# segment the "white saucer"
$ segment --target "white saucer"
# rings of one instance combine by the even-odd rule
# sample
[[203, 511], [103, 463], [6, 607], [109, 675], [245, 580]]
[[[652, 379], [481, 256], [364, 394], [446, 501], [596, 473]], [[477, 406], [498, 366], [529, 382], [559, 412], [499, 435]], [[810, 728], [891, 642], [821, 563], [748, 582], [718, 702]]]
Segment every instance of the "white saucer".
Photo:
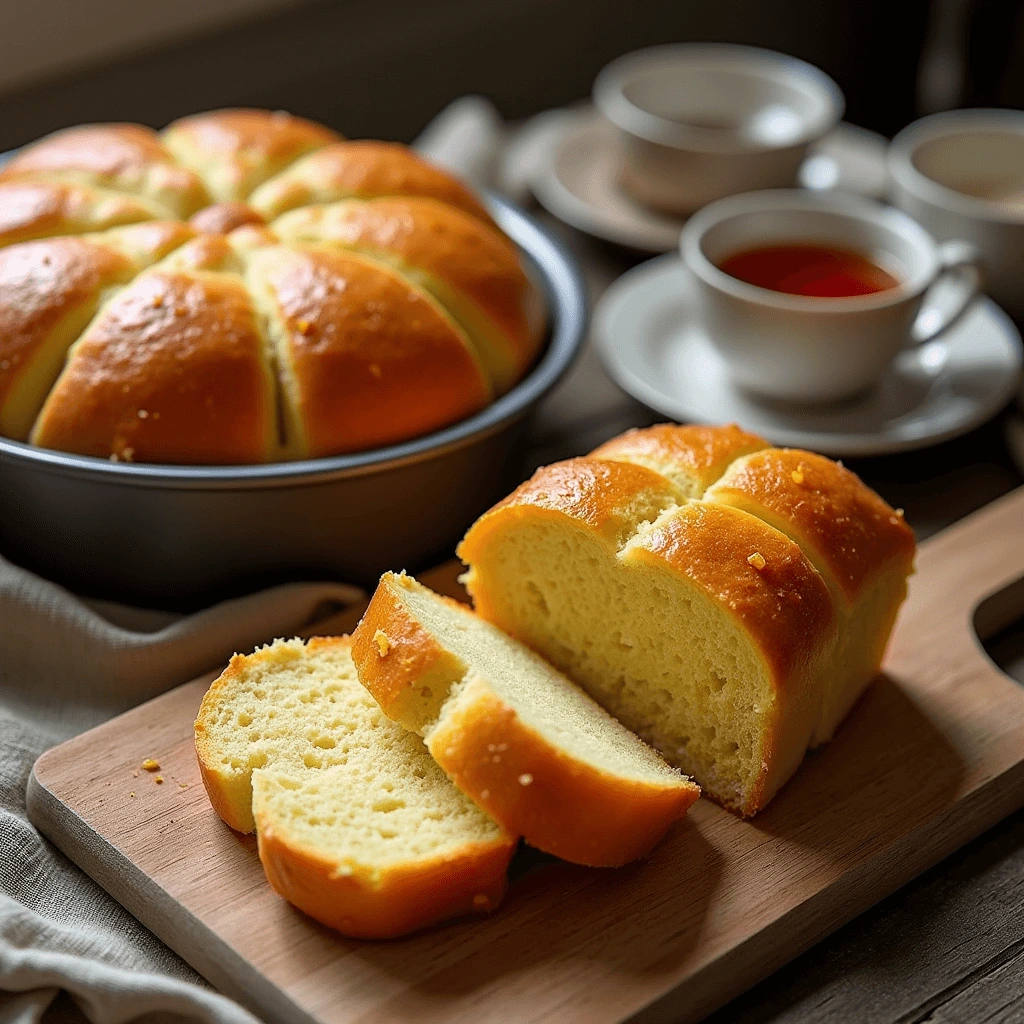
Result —
[[[669, 252], [676, 248], [684, 220], [639, 205], [622, 192], [617, 181], [616, 130], [591, 107], [574, 112], [565, 111], [523, 128], [525, 148], [528, 139], [534, 148], [529, 182], [538, 201], [555, 216], [589, 235], [645, 252]], [[842, 123], [834, 131], [814, 146], [800, 170], [800, 184], [813, 190], [835, 188], [880, 198], [886, 189], [886, 140], [875, 132]]]
[[1020, 384], [1023, 358], [1021, 336], [1008, 316], [988, 298], [980, 298], [960, 322], [941, 339], [901, 355], [874, 389], [863, 397], [836, 405], [810, 407], [759, 399], [733, 387], [727, 368], [707, 337], [697, 316], [696, 282], [676, 256], [664, 256], [645, 263], [622, 276], [604, 295], [594, 312], [593, 339], [606, 368], [621, 387], [638, 400], [674, 420], [707, 423], [735, 422], [779, 445], [805, 448], [835, 456], [870, 456], [920, 448], [963, 434], [986, 421], [1008, 402]]

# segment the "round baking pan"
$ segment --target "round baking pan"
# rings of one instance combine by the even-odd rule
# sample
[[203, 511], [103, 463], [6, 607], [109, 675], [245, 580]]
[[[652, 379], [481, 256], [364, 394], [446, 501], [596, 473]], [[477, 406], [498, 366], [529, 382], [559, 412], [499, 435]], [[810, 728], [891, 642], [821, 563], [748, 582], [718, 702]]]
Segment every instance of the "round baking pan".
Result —
[[528, 270], [546, 295], [548, 340], [535, 366], [517, 386], [476, 415], [440, 431], [386, 448], [316, 460], [248, 466], [178, 466], [120, 463], [54, 451], [0, 438], [0, 554], [80, 593], [162, 608], [196, 608], [219, 598], [287, 579], [333, 577], [371, 585], [384, 569], [414, 569], [447, 552], [473, 518], [497, 498], [524, 419], [567, 370], [584, 341], [587, 324], [586, 294], [578, 266], [565, 248], [527, 214], [503, 199], [489, 196], [490, 213], [520, 249]]

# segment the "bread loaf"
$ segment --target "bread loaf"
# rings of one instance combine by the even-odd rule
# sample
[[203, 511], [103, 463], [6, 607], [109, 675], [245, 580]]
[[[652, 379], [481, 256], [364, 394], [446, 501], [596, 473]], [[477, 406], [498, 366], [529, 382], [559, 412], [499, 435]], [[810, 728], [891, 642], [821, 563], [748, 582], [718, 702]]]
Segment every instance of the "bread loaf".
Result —
[[[470, 416], [519, 381], [535, 359], [545, 328], [538, 294], [524, 274], [517, 252], [465, 186], [397, 144], [342, 142], [334, 131], [278, 111], [230, 110], [186, 117], [159, 134], [140, 125], [92, 125], [57, 133], [19, 152], [0, 178], [0, 271], [12, 285], [0, 290], [0, 432], [9, 437], [80, 454], [139, 462], [240, 463], [334, 455], [400, 442]], [[107, 228], [145, 223], [165, 244], [127, 254]], [[47, 269], [60, 252], [60, 274]], [[51, 236], [77, 236], [62, 245]]]
[[259, 854], [270, 883], [285, 898], [324, 924], [356, 938], [388, 938], [455, 916], [492, 910], [501, 900], [506, 884], [506, 869], [517, 842], [451, 784], [431, 758], [420, 739], [388, 720], [357, 681], [347, 638], [317, 638], [310, 641], [278, 641], [247, 656], [236, 656], [204, 697], [195, 725], [195, 744], [203, 781], [216, 812], [234, 830], [257, 833]]
[[544, 468], [471, 526], [458, 551], [470, 568], [464, 580], [479, 614], [524, 642], [573, 678], [616, 716], [699, 782], [707, 794], [739, 813], [754, 814], [794, 772], [808, 747], [826, 739], [876, 673], [906, 585], [914, 553], [913, 535], [901, 517], [846, 470], [815, 455], [769, 449], [767, 443], [738, 429], [664, 426], [627, 433], [586, 457]]
[[386, 573], [351, 641], [360, 680], [390, 717], [423, 736], [429, 750], [454, 783], [509, 831], [522, 834], [531, 845], [570, 861], [593, 866], [618, 866], [645, 854], [698, 797], [699, 788], [666, 765], [662, 759], [549, 664], [457, 603], [434, 593], [407, 576]]

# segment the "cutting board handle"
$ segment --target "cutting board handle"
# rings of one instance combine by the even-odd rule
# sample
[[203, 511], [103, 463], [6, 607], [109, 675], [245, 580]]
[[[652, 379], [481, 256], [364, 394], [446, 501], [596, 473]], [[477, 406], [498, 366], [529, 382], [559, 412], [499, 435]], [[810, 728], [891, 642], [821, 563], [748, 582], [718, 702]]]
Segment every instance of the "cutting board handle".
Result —
[[928, 645], [970, 647], [983, 659], [978, 642], [1001, 630], [1024, 614], [1024, 487], [1020, 487], [930, 539], [919, 551], [916, 574], [910, 582], [911, 593], [894, 639], [892, 655], [905, 654]]

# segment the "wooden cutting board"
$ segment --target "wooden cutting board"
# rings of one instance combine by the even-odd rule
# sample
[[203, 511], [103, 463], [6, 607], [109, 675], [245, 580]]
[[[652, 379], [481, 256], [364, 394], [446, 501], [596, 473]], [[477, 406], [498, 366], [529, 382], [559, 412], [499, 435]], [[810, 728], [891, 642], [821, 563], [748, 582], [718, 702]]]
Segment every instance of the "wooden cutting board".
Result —
[[[192, 747], [192, 720], [209, 679], [189, 683], [42, 755], [29, 782], [29, 812], [36, 825], [135, 915], [219, 988], [271, 1022], [419, 1022], [580, 1021], [696, 1021], [1024, 803], [1024, 690], [990, 663], [977, 639], [1008, 625], [1024, 611], [1024, 487], [924, 544], [884, 671], [830, 744], [810, 757], [765, 812], [746, 823], [702, 799], [646, 861], [618, 870], [586, 870], [534, 854], [519, 854], [506, 903], [492, 918], [442, 926], [408, 939], [375, 943], [346, 940], [311, 921], [275, 895], [265, 882], [251, 838], [234, 835], [212, 812], [200, 781]], [[148, 756], [160, 760], [162, 785], [139, 767]], [[451, 592], [457, 585], [450, 567], [430, 582]]]

